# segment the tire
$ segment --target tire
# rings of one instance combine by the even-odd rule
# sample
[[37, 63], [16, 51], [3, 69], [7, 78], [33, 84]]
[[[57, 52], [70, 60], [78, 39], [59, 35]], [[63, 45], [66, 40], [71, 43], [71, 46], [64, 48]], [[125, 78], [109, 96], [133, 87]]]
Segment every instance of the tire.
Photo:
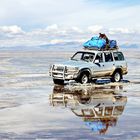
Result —
[[120, 82], [122, 78], [122, 73], [119, 71], [115, 71], [112, 76], [111, 81], [112, 82]]
[[58, 79], [53, 79], [54, 84], [63, 85], [64, 85], [64, 80]]
[[81, 84], [85, 84], [90, 82], [89, 75], [88, 73], [81, 73], [81, 74], [77, 81], [81, 83]]

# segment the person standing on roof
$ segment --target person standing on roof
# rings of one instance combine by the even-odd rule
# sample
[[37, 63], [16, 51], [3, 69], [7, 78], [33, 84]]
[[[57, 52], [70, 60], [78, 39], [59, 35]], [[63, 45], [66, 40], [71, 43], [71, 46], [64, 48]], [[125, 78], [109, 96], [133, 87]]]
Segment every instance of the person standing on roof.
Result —
[[106, 44], [105, 49], [109, 50], [108, 49], [110, 48], [109, 41], [108, 37], [104, 34], [100, 33], [99, 34], [99, 38], [106, 40]]
[[106, 44], [110, 43], [109, 42], [109, 39], [108, 38], [105, 34], [99, 33], [99, 38], [101, 38], [106, 40]]

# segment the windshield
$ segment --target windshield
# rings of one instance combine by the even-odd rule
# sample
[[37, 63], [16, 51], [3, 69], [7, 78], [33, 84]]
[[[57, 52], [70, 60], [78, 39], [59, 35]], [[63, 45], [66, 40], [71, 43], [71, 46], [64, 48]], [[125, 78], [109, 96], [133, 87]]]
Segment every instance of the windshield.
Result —
[[70, 59], [78, 61], [82, 60], [88, 62], [92, 62], [94, 58], [95, 54], [94, 53], [86, 52], [76, 52], [78, 53], [74, 54], [72, 58]]

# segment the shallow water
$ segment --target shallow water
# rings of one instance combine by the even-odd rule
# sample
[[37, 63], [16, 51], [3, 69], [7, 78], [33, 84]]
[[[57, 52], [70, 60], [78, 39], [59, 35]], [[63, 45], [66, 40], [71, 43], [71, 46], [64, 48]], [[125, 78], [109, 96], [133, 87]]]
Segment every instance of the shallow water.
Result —
[[78, 139], [83, 140], [87, 139], [104, 140], [118, 140], [122, 139], [131, 140], [136, 140], [140, 139], [140, 109], [140, 65], [139, 58], [134, 55], [134, 57], [127, 55], [128, 64], [129, 68], [129, 72], [121, 83], [111, 83], [105, 80], [99, 80], [96, 84], [92, 83], [88, 85], [82, 85], [71, 82], [66, 84], [65, 86], [55, 86], [48, 74], [49, 65], [54, 62], [58, 62], [70, 57], [70, 52], [68, 55], [62, 53], [58, 55], [57, 52], [36, 52], [24, 52], [11, 53], [7, 52], [5, 53], [1, 52], [0, 73], [0, 139], [48, 139], [53, 140]]

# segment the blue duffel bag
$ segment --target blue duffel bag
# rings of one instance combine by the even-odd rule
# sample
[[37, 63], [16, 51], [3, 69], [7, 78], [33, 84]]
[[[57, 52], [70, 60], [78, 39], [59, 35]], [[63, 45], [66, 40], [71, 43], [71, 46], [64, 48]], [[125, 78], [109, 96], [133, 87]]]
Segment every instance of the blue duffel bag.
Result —
[[116, 48], [117, 47], [117, 43], [116, 40], [109, 40], [109, 44], [110, 48]]
[[106, 44], [106, 40], [102, 38], [96, 37], [97, 36], [93, 37], [92, 36], [91, 40], [89, 40], [82, 45], [86, 48], [99, 48], [97, 49], [105, 48]]

